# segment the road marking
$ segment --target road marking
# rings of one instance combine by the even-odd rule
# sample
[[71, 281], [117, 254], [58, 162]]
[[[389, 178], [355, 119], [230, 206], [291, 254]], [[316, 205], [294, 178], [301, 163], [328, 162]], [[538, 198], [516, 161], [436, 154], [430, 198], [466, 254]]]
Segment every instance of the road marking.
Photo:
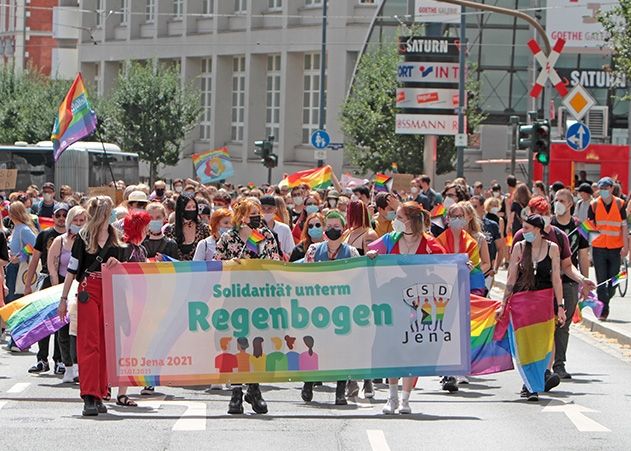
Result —
[[206, 431], [206, 423], [207, 407], [206, 403], [197, 401], [140, 401], [138, 406], [146, 406], [157, 410], [162, 406], [167, 406], [171, 405], [178, 406], [182, 406], [186, 407], [186, 410], [180, 418], [176, 422], [172, 428], [172, 431]]
[[373, 451], [390, 451], [390, 448], [387, 442], [383, 430], [366, 430], [370, 444]]
[[611, 432], [609, 429], [592, 419], [583, 414], [586, 413], [594, 413], [598, 411], [573, 403], [565, 403], [562, 401], [552, 400], [541, 412], [559, 412], [564, 413], [577, 429], [580, 432]]
[[16, 394], [24, 392], [31, 384], [29, 383], [16, 383], [15, 385], [10, 388], [7, 392], [7, 393]]

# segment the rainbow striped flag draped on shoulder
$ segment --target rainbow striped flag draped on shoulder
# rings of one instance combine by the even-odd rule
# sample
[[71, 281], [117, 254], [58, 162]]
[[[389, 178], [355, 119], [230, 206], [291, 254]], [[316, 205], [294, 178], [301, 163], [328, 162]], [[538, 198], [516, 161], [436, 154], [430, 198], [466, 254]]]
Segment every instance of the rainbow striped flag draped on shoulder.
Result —
[[69, 91], [59, 107], [58, 112], [58, 116], [55, 121], [51, 137], [51, 141], [53, 142], [54, 160], [58, 161], [62, 153], [72, 144], [92, 134], [97, 129], [97, 117], [95, 112], [91, 108], [87, 96], [81, 73], [79, 73], [75, 79]]

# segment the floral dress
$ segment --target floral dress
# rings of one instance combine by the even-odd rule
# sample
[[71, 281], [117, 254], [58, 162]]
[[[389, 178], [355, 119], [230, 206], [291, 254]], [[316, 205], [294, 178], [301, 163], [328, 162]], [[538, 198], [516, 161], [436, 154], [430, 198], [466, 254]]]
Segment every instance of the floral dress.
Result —
[[196, 226], [196, 231], [194, 240], [191, 244], [178, 243], [175, 234], [175, 224], [168, 224], [164, 230], [164, 235], [176, 241], [178, 246], [179, 254], [176, 258], [181, 261], [192, 261], [198, 244], [198, 243], [211, 235], [211, 231], [208, 225], [204, 223], [198, 222]]
[[216, 251], [214, 256], [215, 260], [229, 260], [234, 258], [243, 259], [260, 259], [281, 260], [281, 254], [276, 240], [273, 234], [267, 229], [260, 229], [259, 232], [265, 237], [258, 245], [259, 252], [257, 253], [251, 250], [241, 238], [237, 229], [231, 229], [230, 231], [223, 234], [217, 243]]

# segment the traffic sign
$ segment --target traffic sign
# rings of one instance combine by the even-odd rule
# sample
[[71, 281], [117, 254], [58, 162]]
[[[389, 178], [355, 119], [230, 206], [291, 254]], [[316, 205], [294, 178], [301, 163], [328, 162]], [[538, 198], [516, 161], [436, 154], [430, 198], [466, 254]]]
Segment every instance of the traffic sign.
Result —
[[584, 123], [580, 122], [576, 122], [569, 127], [566, 133], [566, 142], [569, 147], [576, 151], [580, 152], [586, 149], [590, 144], [591, 138], [591, 134], [589, 128]]
[[468, 143], [468, 135], [465, 133], [460, 134], [460, 133], [456, 135], [455, 136], [455, 143], [456, 147], [467, 147]]
[[544, 54], [536, 40], [533, 39], [528, 42], [528, 45], [535, 58], [543, 68], [539, 74], [530, 93], [530, 97], [538, 97], [542, 91], [545, 83], [548, 77], [562, 98], [567, 94], [567, 89], [554, 67], [565, 44], [565, 40], [561, 39], [557, 40], [552, 50], [548, 56]]
[[596, 103], [595, 99], [590, 94], [581, 84], [575, 86], [563, 100], [563, 104], [571, 115], [577, 120], [580, 121]]
[[326, 151], [324, 150], [315, 150], [314, 153], [314, 158], [316, 161], [319, 160], [325, 160], [326, 158]]
[[324, 130], [317, 130], [312, 133], [310, 142], [312, 146], [316, 149], [324, 149], [331, 143], [331, 139], [328, 133]]

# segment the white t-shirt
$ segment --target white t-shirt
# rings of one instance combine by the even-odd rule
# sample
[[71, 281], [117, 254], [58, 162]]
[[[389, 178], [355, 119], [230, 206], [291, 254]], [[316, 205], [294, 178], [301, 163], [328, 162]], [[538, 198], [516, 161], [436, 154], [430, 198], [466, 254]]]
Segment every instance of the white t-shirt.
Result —
[[281, 248], [281, 252], [289, 256], [292, 252], [295, 246], [295, 245], [291, 230], [288, 225], [276, 220], [272, 231], [278, 236], [278, 240]]
[[198, 242], [193, 258], [193, 261], [212, 261], [216, 250], [216, 241], [212, 235], [207, 238]]

